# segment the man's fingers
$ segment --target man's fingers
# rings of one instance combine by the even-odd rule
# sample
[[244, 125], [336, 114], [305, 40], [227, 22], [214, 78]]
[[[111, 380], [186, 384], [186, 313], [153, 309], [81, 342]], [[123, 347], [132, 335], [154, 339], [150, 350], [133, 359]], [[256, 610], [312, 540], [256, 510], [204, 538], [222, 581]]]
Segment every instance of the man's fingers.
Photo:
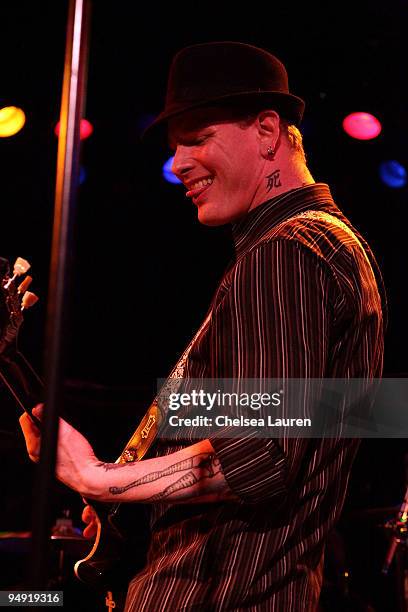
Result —
[[87, 505], [83, 510], [82, 515], [82, 520], [86, 523], [88, 523], [97, 518], [95, 512], [91, 506]]
[[44, 404], [40, 403], [41, 404], [37, 404], [32, 410], [32, 413], [39, 419], [41, 419], [43, 415]]
[[[28, 413], [24, 412], [19, 418], [20, 425], [23, 430], [24, 434], [32, 431], [37, 433], [38, 437], [40, 437], [40, 431]], [[38, 416], [36, 413], [34, 416]], [[34, 409], [33, 412], [34, 414]]]
[[83, 536], [88, 539], [91, 539], [95, 537], [97, 533], [97, 527], [96, 523], [90, 523], [83, 531]]
[[92, 538], [96, 536], [97, 530], [97, 518], [95, 512], [91, 506], [87, 505], [84, 509], [82, 513], [82, 519], [87, 525], [83, 531], [83, 536], [86, 538]]
[[40, 442], [41, 438], [40, 431], [32, 421], [30, 417], [27, 413], [23, 413], [19, 419], [20, 425], [24, 435], [28, 454], [31, 460], [37, 463], [39, 459], [40, 447]]

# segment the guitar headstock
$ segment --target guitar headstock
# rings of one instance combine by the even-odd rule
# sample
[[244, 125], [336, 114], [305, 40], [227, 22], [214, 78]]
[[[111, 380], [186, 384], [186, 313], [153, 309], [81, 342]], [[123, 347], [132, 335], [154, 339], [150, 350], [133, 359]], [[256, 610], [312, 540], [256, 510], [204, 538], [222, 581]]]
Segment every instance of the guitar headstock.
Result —
[[0, 355], [4, 354], [8, 348], [15, 348], [18, 332], [23, 321], [23, 311], [33, 305], [38, 301], [38, 297], [33, 293], [27, 290], [33, 279], [27, 273], [31, 266], [27, 261], [22, 258], [18, 257], [14, 264], [12, 274], [10, 272], [10, 267], [8, 262], [5, 258], [0, 258]]

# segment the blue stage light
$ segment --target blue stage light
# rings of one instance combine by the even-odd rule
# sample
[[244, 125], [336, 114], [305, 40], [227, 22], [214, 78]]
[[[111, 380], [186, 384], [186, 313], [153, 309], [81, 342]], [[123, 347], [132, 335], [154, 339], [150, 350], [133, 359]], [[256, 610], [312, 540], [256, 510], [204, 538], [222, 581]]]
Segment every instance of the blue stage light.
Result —
[[379, 169], [380, 177], [383, 182], [388, 186], [394, 188], [399, 188], [404, 187], [407, 183], [407, 171], [404, 166], [395, 160], [390, 160], [381, 163]]
[[169, 182], [174, 184], [181, 183], [181, 182], [175, 175], [171, 170], [171, 167], [175, 156], [171, 156], [165, 163], [162, 170], [164, 179]]
[[79, 184], [82, 185], [85, 181], [87, 177], [87, 173], [84, 167], [82, 166], [80, 166], [79, 177]]

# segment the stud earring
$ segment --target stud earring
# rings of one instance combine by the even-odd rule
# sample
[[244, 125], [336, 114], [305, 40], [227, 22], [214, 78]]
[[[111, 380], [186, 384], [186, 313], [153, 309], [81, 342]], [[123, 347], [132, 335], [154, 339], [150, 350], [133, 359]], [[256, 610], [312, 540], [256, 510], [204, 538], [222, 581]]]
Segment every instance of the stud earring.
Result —
[[267, 154], [269, 157], [273, 157], [275, 153], [274, 148], [273, 150], [272, 146], [268, 146], [267, 153]]

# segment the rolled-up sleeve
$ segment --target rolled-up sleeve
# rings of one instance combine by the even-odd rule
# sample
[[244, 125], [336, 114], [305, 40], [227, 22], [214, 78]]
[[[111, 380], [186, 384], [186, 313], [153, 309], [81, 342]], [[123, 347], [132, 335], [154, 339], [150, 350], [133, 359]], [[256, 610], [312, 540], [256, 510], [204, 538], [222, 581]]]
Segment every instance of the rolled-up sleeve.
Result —
[[[324, 376], [328, 361], [330, 328], [332, 317], [332, 302], [335, 282], [329, 266], [311, 250], [294, 240], [279, 239], [265, 243], [245, 255], [230, 272], [228, 289], [213, 318], [211, 333], [212, 373], [213, 378], [252, 379], [319, 378]], [[211, 436], [210, 441], [220, 460], [227, 483], [233, 492], [246, 503], [261, 503], [271, 499], [279, 500], [284, 498], [296, 479], [309, 442], [306, 438], [262, 438], [256, 430], [239, 437], [221, 435]]]

